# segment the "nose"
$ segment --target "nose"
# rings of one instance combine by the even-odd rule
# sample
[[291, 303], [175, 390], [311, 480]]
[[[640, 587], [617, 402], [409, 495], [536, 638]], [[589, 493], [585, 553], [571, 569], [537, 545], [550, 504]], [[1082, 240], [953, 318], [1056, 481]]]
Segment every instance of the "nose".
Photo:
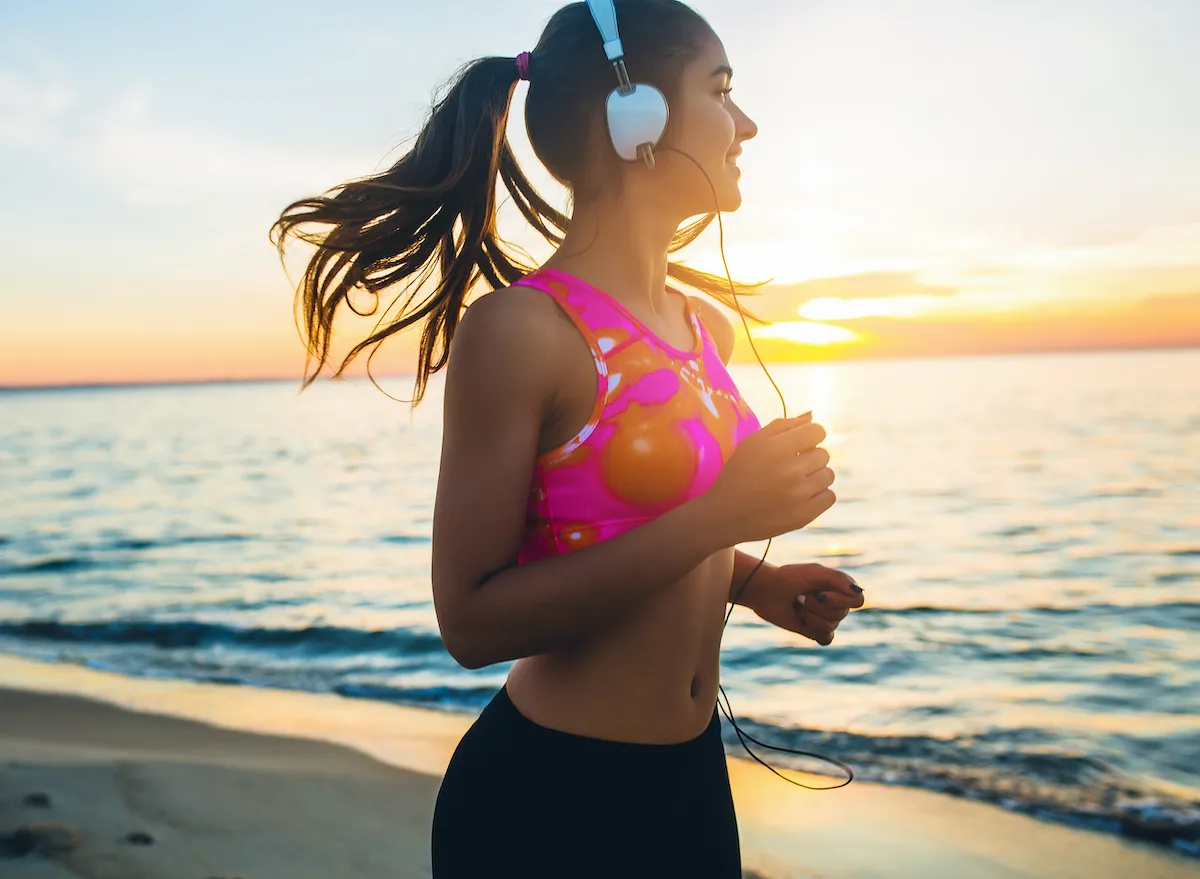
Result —
[[739, 107], [737, 113], [736, 134], [736, 138], [738, 142], [750, 139], [756, 136], [758, 132], [758, 125]]

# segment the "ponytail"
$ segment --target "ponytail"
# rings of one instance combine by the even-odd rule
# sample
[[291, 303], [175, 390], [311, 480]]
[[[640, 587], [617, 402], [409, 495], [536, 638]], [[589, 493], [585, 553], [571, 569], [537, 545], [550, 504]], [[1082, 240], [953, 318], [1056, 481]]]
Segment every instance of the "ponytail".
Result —
[[[423, 321], [414, 404], [422, 399], [429, 376], [445, 366], [466, 295], [481, 276], [494, 288], [510, 284], [533, 269], [516, 261], [496, 232], [496, 181], [502, 165], [507, 169], [505, 184], [526, 193], [526, 211], [547, 208], [518, 169], [504, 133], [517, 76], [514, 58], [489, 57], [470, 62], [459, 72], [447, 94], [436, 105], [411, 150], [384, 173], [344, 183], [322, 195], [298, 200], [287, 207], [270, 231], [282, 259], [288, 234], [317, 247], [305, 270], [295, 299], [308, 343], [303, 388], [314, 381], [327, 361], [335, 315], [343, 304], [359, 315], [375, 314], [380, 290], [411, 278], [398, 319], [378, 329], [351, 349], [334, 375], [338, 378], [362, 350]], [[357, 286], [376, 297], [370, 311], [359, 311], [348, 298]], [[436, 285], [418, 304], [413, 302], [436, 271]], [[329, 229], [312, 233], [301, 228], [312, 223]], [[308, 367], [315, 357], [318, 366], [310, 375]]]
[[[389, 336], [422, 323], [413, 405], [421, 402], [430, 376], [445, 367], [466, 296], [481, 278], [492, 290], [512, 284], [536, 268], [522, 263], [496, 231], [497, 181], [502, 182], [519, 212], [550, 244], [560, 244], [569, 219], [544, 201], [518, 166], [505, 132], [518, 72], [515, 58], [485, 56], [462, 67], [444, 97], [437, 102], [411, 150], [385, 172], [341, 184], [322, 195], [301, 199], [286, 207], [269, 233], [282, 261], [288, 234], [316, 247], [296, 292], [297, 325], [307, 345], [303, 389], [316, 379], [328, 360], [335, 315], [343, 305], [362, 317], [376, 314], [381, 290], [403, 281], [408, 283], [387, 312], [405, 297], [394, 321], [380, 321], [373, 333], [353, 346], [333, 375], [337, 379], [364, 348], [376, 349]], [[744, 314], [723, 278], [670, 262], [667, 274]], [[677, 231], [668, 250], [672, 253], [694, 240], [717, 215], [710, 214]], [[349, 298], [358, 287], [375, 297], [370, 309], [362, 312]], [[323, 227], [325, 231], [306, 231], [309, 224]]]

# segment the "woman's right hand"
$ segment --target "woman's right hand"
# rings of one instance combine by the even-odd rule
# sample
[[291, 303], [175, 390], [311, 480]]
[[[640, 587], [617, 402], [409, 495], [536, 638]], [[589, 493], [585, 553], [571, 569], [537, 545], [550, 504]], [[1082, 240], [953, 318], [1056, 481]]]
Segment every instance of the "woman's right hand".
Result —
[[806, 526], [834, 504], [837, 496], [828, 488], [834, 481], [833, 471], [827, 466], [830, 459], [828, 452], [817, 445], [827, 437], [824, 428], [811, 420], [811, 411], [793, 418], [777, 419], [744, 439], [724, 466], [716, 481], [700, 499], [709, 506], [709, 518], [722, 546], [731, 546], [743, 542], [767, 539]]

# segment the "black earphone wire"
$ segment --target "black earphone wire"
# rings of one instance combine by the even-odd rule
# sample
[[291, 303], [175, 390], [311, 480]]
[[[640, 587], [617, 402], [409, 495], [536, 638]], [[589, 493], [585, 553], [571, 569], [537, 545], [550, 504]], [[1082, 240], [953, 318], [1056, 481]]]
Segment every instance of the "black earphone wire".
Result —
[[[719, 683], [720, 694], [725, 700], [725, 706], [718, 699], [718, 705], [733, 726], [744, 748], [753, 759], [783, 779], [801, 787], [811, 790], [832, 790], [846, 786], [855, 778], [852, 768], [837, 759], [802, 750], [767, 744], [742, 731], [733, 715], [731, 704], [723, 688]], [[839, 784], [819, 787], [804, 784], [786, 777], [757, 756], [746, 743], [747, 738], [759, 745], [773, 750], [812, 757], [837, 766], [847, 773], [847, 779]], [[687, 153], [673, 147], [657, 146], [655, 150], [675, 152], [685, 157], [694, 164], [704, 177], [712, 194], [719, 232], [719, 247], [728, 285], [749, 342], [758, 362], [780, 399], [784, 418], [788, 417], [785, 397], [757, 351], [744, 314], [737, 299], [737, 294], [725, 256], [723, 226], [718, 197], [713, 182], [700, 163]], [[771, 545], [771, 539], [768, 539], [761, 558], [742, 583], [730, 601], [723, 627], [727, 626], [737, 599], [753, 577], [764, 564]]]

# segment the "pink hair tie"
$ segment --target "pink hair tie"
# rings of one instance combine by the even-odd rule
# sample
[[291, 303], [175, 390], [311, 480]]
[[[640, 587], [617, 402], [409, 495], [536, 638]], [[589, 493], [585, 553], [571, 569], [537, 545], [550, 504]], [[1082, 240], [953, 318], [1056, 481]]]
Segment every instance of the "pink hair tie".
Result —
[[529, 80], [529, 62], [531, 57], [529, 52], [521, 52], [516, 58], [516, 64], [518, 75], [521, 80]]

